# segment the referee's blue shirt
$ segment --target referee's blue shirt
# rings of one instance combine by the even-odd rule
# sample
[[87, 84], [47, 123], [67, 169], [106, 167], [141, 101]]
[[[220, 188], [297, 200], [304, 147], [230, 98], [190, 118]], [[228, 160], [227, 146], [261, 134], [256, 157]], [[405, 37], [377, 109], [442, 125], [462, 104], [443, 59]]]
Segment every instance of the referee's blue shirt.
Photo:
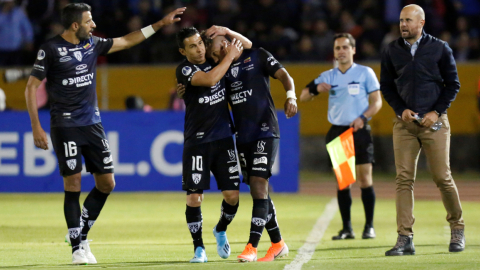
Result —
[[369, 105], [368, 98], [369, 94], [380, 89], [378, 80], [373, 70], [369, 67], [353, 63], [351, 67], [344, 73], [336, 68], [323, 72], [318, 78], [314, 80], [314, 84], [326, 83], [332, 86], [329, 92], [328, 120], [332, 125], [347, 126], [367, 110]]

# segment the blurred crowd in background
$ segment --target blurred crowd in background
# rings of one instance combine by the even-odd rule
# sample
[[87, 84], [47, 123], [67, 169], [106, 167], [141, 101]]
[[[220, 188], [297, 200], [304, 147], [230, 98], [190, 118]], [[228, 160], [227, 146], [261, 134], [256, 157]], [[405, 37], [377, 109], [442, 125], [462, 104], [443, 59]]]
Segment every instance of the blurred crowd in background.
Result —
[[91, 5], [93, 18], [97, 26], [95, 35], [103, 37], [118, 37], [139, 29], [155, 22], [174, 9], [181, 6], [188, 7], [180, 23], [165, 27], [147, 41], [131, 49], [107, 56], [106, 62], [113, 64], [137, 64], [174, 63], [182, 59], [175, 41], [175, 34], [182, 27], [194, 26], [201, 31], [213, 25], [221, 25], [241, 33], [251, 39], [255, 47], [264, 47], [282, 61], [291, 61], [312, 62], [333, 60], [332, 40], [335, 32], [350, 32], [357, 40], [357, 51], [356, 60], [371, 61], [378, 61], [383, 47], [399, 36], [398, 19], [402, 6], [413, 3], [421, 5], [426, 13], [425, 31], [449, 43], [453, 50], [457, 62], [480, 60], [480, 0], [277, 0], [85, 0], [81, 1], [65, 0], [0, 0], [0, 66], [31, 65], [34, 61], [37, 49], [46, 40], [63, 32], [60, 20], [60, 10], [69, 3], [84, 2]]

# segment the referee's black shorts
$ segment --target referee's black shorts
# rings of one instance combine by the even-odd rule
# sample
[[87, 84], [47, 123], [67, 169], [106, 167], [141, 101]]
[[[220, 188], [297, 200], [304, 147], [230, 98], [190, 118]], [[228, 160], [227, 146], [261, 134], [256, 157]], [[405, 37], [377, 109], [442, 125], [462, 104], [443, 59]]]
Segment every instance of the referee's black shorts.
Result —
[[[370, 163], [375, 164], [374, 155], [374, 151], [373, 140], [371, 134], [371, 128], [369, 125], [365, 125], [363, 128], [353, 133], [354, 138], [354, 142], [355, 154], [356, 165], [366, 164]], [[351, 127], [348, 126], [342, 126], [332, 125], [326, 136], [326, 145]]]

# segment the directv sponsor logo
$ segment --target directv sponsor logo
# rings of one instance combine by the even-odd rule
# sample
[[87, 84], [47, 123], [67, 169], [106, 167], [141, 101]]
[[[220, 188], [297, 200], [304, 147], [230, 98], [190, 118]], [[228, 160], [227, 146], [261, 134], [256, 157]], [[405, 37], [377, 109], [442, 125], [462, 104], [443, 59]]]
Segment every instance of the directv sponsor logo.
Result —
[[113, 164], [112, 166], [107, 166], [103, 168], [105, 169], [113, 169], [114, 168]]
[[246, 101], [248, 96], [252, 96], [252, 89], [248, 90], [237, 93], [230, 95], [230, 100], [231, 100], [233, 105], [245, 102]]
[[261, 171], [266, 171], [266, 169], [265, 168], [261, 168], [253, 167], [252, 170]]
[[204, 96], [203, 98], [199, 98], [199, 102], [200, 104], [205, 103], [205, 104], [208, 103], [211, 105], [213, 105], [222, 101], [225, 100], [225, 89], [221, 89], [223, 90], [220, 90], [214, 94], [210, 96]]
[[254, 165], [261, 164], [259, 163], [267, 164], [268, 162], [268, 161], [266, 157], [262, 157], [258, 158], [255, 158], [253, 162]]
[[239, 179], [240, 178], [239, 175], [235, 175], [237, 176], [230, 176], [229, 179]]
[[82, 87], [87, 85], [91, 85], [94, 77], [94, 73], [90, 73], [92, 74], [89, 74], [73, 78], [64, 79], [63, 82], [62, 80], [63, 85], [71, 85], [76, 84], [76, 87]]
[[34, 64], [34, 68], [40, 70], [44, 70], [44, 66], [39, 66], [41, 65]]

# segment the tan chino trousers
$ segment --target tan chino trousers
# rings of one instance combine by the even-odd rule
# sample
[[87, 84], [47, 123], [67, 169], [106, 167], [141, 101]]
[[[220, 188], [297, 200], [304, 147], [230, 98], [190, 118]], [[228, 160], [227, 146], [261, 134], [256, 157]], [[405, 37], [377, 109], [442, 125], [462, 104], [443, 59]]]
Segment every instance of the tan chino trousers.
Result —
[[413, 122], [407, 123], [400, 119], [396, 119], [393, 130], [393, 137], [396, 172], [396, 196], [397, 228], [398, 234], [405, 235], [413, 235], [413, 226], [415, 219], [413, 213], [414, 204], [413, 189], [416, 173], [416, 168], [420, 151], [423, 147], [434, 180], [441, 193], [442, 200], [447, 213], [446, 219], [450, 224], [451, 229], [464, 229], [464, 223], [462, 215], [462, 210], [457, 188], [451, 175], [449, 158], [450, 150], [450, 127], [447, 115], [443, 114], [439, 119], [443, 124], [440, 130], [431, 132], [430, 128], [422, 127]]

